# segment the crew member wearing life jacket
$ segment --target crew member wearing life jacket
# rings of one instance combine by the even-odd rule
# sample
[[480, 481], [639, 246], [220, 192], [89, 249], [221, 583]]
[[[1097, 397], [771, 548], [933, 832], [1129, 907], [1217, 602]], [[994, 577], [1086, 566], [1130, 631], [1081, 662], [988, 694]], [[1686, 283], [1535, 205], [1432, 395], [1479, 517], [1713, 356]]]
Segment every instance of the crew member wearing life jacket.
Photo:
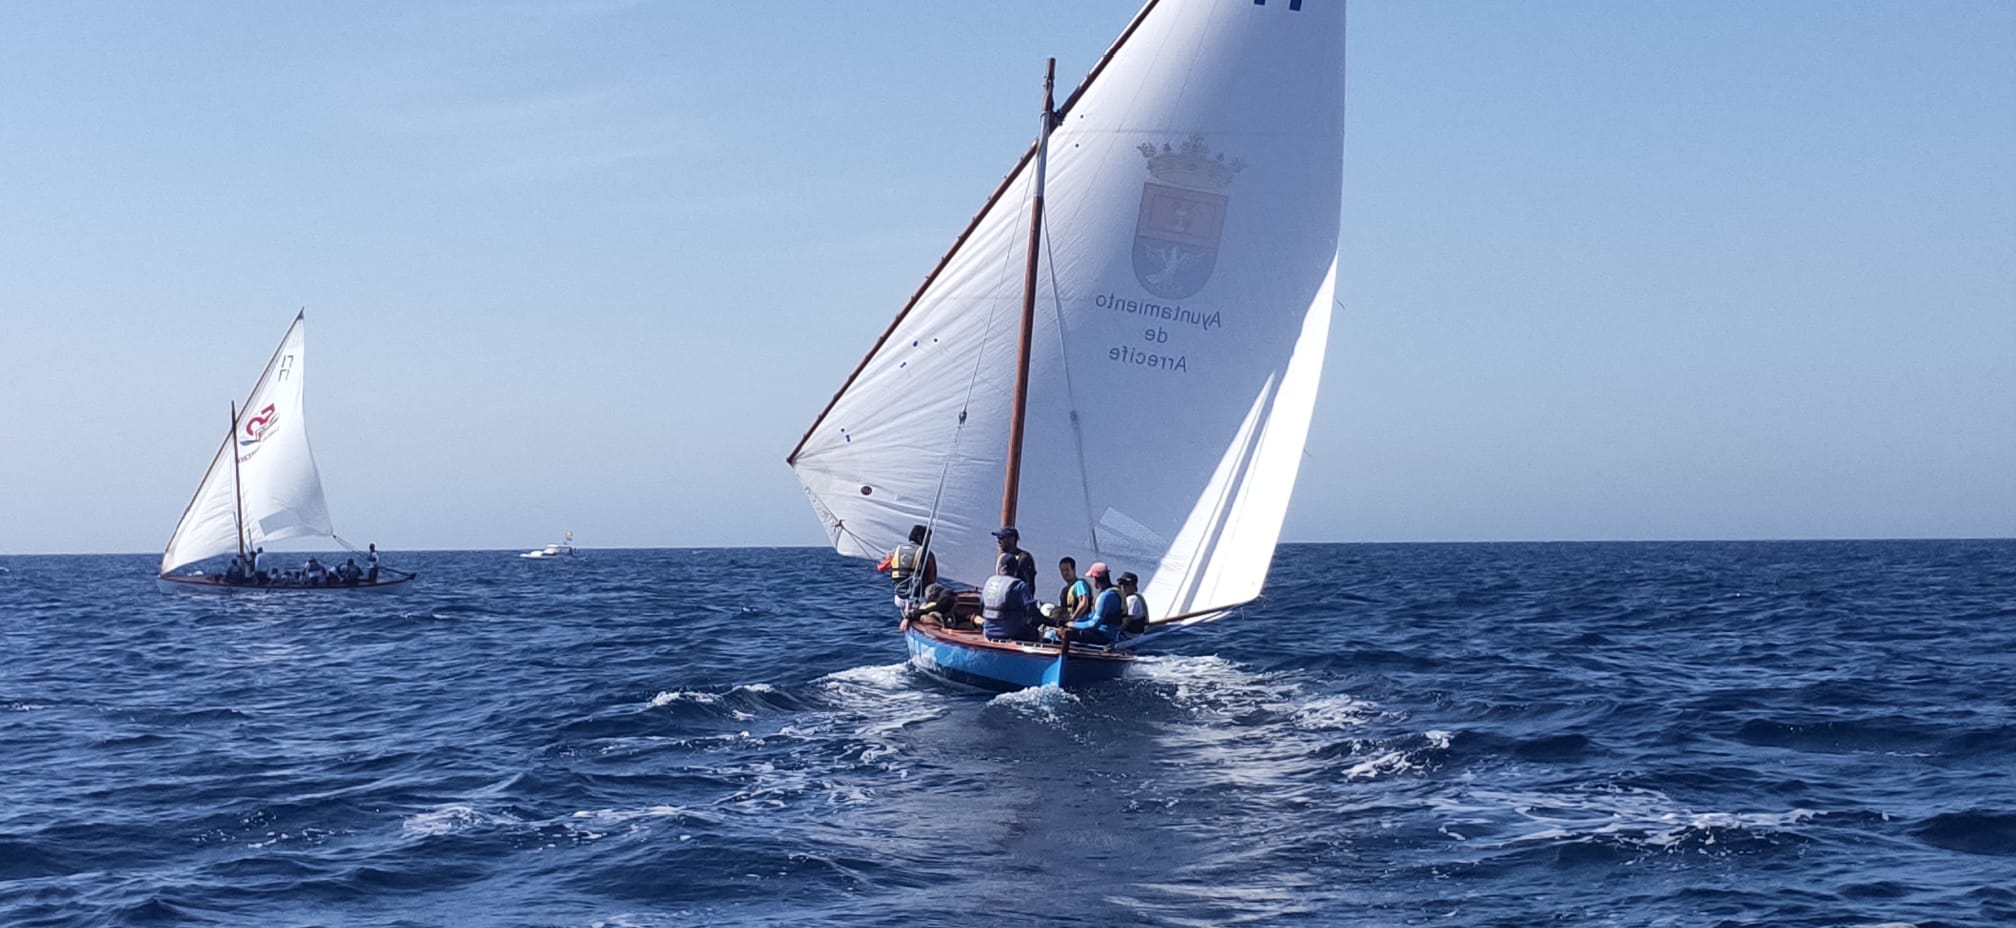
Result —
[[929, 551], [929, 533], [924, 525], [913, 525], [907, 542], [899, 545], [877, 564], [878, 572], [890, 572], [894, 585], [894, 602], [900, 606], [904, 605], [938, 579], [935, 554]]
[[1117, 587], [1124, 598], [1125, 611], [1124, 631], [1129, 634], [1140, 634], [1146, 632], [1150, 618], [1145, 599], [1138, 591], [1138, 577], [1132, 571], [1121, 573], [1117, 580]]
[[1072, 641], [1109, 645], [1117, 640], [1125, 619], [1125, 606], [1123, 597], [1113, 585], [1108, 567], [1103, 563], [1094, 563], [1085, 574], [1096, 590], [1093, 604], [1087, 615], [1070, 624]]
[[997, 560], [996, 574], [987, 580], [981, 591], [983, 630], [987, 639], [1033, 641], [1038, 640], [1037, 628], [1031, 620], [1035, 613], [1035, 605], [1030, 587], [1017, 576], [1015, 558], [1005, 554]]
[[1058, 603], [1061, 613], [1057, 617], [1060, 624], [1080, 619], [1092, 606], [1093, 590], [1087, 581], [1077, 576], [1075, 560], [1068, 556], [1059, 560], [1059, 572], [1065, 584], [1059, 595]]

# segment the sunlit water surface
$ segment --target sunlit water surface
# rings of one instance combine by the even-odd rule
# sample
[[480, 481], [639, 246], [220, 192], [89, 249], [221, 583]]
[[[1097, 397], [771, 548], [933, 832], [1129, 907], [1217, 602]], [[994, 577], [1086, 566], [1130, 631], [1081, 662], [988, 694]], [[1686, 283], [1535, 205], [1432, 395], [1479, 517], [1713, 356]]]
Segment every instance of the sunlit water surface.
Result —
[[424, 577], [410, 596], [163, 596], [151, 586], [152, 557], [0, 557], [0, 860], [0, 925], [658, 926], [857, 925], [2011, 926], [2016, 909], [2016, 542], [1844, 543], [1285, 546], [1262, 601], [1235, 619], [1180, 634], [1130, 680], [1083, 691], [978, 695], [941, 686], [905, 667], [883, 580], [821, 549], [595, 551], [544, 563], [498, 551], [396, 555]]

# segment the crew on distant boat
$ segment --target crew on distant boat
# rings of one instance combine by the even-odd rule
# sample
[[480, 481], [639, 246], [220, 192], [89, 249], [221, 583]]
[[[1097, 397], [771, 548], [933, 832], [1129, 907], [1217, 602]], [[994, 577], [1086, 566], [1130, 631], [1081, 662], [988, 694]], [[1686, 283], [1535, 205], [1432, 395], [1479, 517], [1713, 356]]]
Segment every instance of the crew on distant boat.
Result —
[[1150, 618], [1145, 598], [1138, 592], [1138, 577], [1134, 572], [1129, 571], [1121, 573], [1117, 580], [1117, 586], [1124, 598], [1125, 606], [1125, 618], [1123, 629], [1126, 634], [1140, 634], [1146, 632]]
[[1013, 575], [1020, 579], [1033, 593], [1037, 576], [1037, 568], [1033, 556], [1028, 552], [1019, 548], [1019, 532], [1014, 526], [1004, 526], [992, 533], [997, 538], [1000, 552], [1005, 556], [1013, 557]]
[[911, 527], [907, 542], [899, 545], [877, 565], [877, 572], [890, 572], [894, 585], [895, 603], [901, 607], [938, 580], [935, 554], [929, 551], [929, 531], [922, 524]]
[[310, 555], [307, 560], [303, 570], [305, 582], [311, 585], [323, 585], [327, 578], [327, 570], [314, 555]]
[[337, 568], [338, 581], [347, 586], [354, 586], [360, 581], [363, 575], [363, 570], [357, 564], [354, 557], [346, 559], [345, 563]]
[[997, 560], [996, 575], [988, 579], [981, 591], [983, 631], [988, 640], [1038, 641], [1036, 626], [1031, 622], [1036, 608], [1030, 586], [1017, 575], [1018, 559], [1005, 551]]
[[367, 560], [367, 568], [365, 573], [366, 581], [370, 583], [377, 583], [379, 578], [379, 557], [374, 543], [370, 543], [368, 547]]

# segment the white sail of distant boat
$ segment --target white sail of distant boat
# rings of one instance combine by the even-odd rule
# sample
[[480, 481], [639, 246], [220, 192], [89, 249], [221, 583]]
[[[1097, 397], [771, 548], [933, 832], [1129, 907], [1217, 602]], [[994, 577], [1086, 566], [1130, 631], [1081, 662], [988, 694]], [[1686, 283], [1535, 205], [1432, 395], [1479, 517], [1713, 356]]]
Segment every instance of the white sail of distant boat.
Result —
[[[1310, 424], [1333, 306], [1341, 191], [1343, 4], [1337, 0], [1151, 0], [1056, 115], [1046, 139], [1031, 147], [803, 437], [789, 460], [841, 555], [877, 559], [901, 542], [912, 525], [926, 524], [944, 575], [977, 584], [994, 571], [993, 528], [1007, 520], [1036, 556], [1102, 560], [1138, 574], [1159, 618], [1210, 619], [1259, 595], [1277, 543]], [[1021, 338], [1028, 338], [1022, 447], [1012, 446]], [[1025, 277], [1034, 284], [1033, 316], [1024, 330]], [[1029, 262], [1033, 202], [1041, 241]]]
[[[305, 373], [305, 312], [297, 315], [242, 406], [233, 406], [229, 433], [217, 451], [170, 538], [160, 562], [160, 579], [176, 588], [190, 588], [195, 579], [174, 572], [229, 553], [244, 556], [271, 543], [300, 538], [335, 537], [306, 428], [304, 397]], [[387, 586], [410, 579], [411, 575], [396, 571], [398, 578], [350, 585], [370, 587]], [[212, 577], [202, 585], [217, 585]]]

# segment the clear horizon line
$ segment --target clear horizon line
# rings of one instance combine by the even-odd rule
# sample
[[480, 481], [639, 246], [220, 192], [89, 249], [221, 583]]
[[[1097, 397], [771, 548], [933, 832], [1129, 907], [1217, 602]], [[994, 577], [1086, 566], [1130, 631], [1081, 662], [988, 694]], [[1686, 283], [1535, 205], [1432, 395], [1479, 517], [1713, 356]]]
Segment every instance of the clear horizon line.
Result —
[[[1282, 541], [1278, 546], [1331, 546], [1354, 545], [1379, 546], [1423, 545], [1508, 545], [1639, 544], [1764, 544], [1876, 542], [1999, 542], [2016, 541], [2016, 536], [1811, 536], [1806, 537], [1752, 538], [1538, 539], [1430, 540]], [[771, 545], [759, 544], [592, 546], [574, 544], [576, 551], [679, 551], [764, 549], [787, 550], [831, 550], [828, 545]], [[0, 553], [0, 557], [123, 557], [158, 556], [160, 552], [31, 552], [27, 553]], [[461, 548], [379, 548], [380, 552], [419, 553], [503, 552], [538, 550], [544, 546], [528, 549], [521, 546], [487, 547]], [[323, 553], [323, 549], [302, 548], [275, 551], [271, 554]]]

